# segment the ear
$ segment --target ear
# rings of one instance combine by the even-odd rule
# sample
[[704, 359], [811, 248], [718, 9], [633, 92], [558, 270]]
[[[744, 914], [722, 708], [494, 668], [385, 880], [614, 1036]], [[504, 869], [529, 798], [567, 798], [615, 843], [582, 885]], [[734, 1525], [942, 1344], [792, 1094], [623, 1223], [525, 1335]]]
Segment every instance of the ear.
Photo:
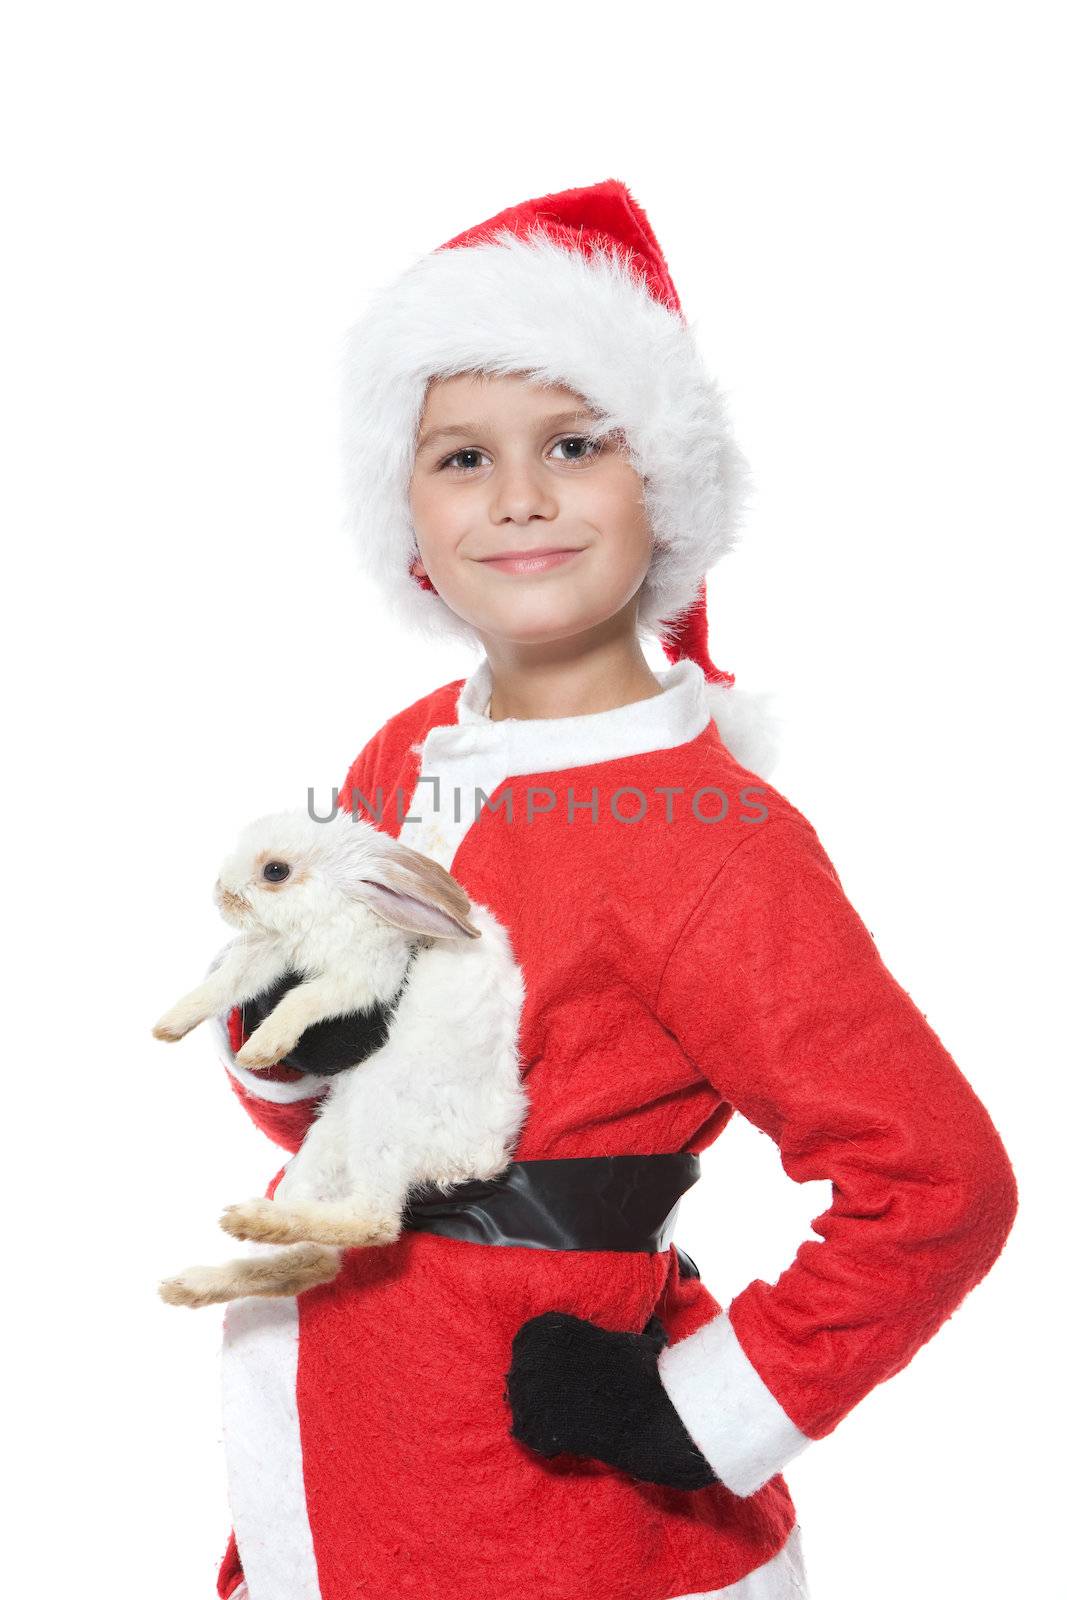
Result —
[[409, 932], [434, 937], [481, 938], [481, 931], [469, 918], [470, 900], [457, 880], [442, 866], [425, 855], [386, 837], [374, 857], [363, 862], [356, 873], [344, 876], [341, 885], [346, 894], [367, 904], [388, 923]]

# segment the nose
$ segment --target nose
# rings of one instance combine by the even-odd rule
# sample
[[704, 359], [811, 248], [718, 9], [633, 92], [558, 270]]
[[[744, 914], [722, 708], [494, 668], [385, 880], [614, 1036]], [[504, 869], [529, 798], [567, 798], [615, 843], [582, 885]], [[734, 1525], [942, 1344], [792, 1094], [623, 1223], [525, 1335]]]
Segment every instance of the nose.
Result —
[[494, 524], [514, 523], [522, 526], [534, 519], [552, 521], [558, 515], [558, 505], [551, 477], [541, 465], [527, 460], [515, 460], [499, 463], [493, 476], [493, 489], [490, 515]]

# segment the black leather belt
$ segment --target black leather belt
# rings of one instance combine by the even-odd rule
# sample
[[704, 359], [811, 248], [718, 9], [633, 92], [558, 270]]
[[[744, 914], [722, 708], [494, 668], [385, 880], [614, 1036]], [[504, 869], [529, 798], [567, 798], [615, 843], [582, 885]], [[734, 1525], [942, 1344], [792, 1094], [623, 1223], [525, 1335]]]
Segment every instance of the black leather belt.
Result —
[[[560, 1250], [601, 1250], [656, 1253], [667, 1250], [682, 1195], [700, 1176], [699, 1155], [691, 1152], [513, 1161], [497, 1177], [449, 1186], [419, 1185], [405, 1206], [402, 1224], [406, 1230], [430, 1232], [469, 1242]], [[676, 1246], [682, 1277], [699, 1276], [695, 1263]]]

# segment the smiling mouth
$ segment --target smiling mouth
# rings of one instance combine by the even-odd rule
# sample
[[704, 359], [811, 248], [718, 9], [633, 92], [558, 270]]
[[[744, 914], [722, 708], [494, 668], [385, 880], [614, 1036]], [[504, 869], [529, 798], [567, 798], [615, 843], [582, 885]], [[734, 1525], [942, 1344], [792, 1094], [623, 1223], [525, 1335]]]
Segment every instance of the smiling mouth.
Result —
[[546, 550], [504, 552], [496, 556], [480, 558], [480, 563], [496, 570], [516, 572], [540, 572], [564, 563], [581, 552], [578, 548], [561, 548]]

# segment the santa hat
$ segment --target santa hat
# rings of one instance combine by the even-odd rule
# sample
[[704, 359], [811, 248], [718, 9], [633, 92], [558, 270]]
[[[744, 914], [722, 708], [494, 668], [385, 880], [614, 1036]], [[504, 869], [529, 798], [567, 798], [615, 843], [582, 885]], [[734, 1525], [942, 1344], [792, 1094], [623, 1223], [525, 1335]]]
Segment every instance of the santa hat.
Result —
[[402, 619], [426, 635], [480, 643], [476, 631], [445, 604], [427, 577], [411, 572], [419, 553], [407, 497], [427, 383], [433, 378], [469, 372], [526, 373], [533, 382], [569, 386], [593, 408], [598, 421], [582, 433], [618, 432], [643, 480], [654, 553], [638, 599], [638, 631], [658, 637], [669, 660], [692, 659], [718, 689], [714, 713], [724, 738], [739, 759], [768, 768], [777, 746], [763, 695], [741, 694], [709, 655], [705, 572], [734, 546], [750, 480], [747, 463], [733, 440], [722, 394], [706, 370], [647, 215], [622, 182], [612, 179], [517, 204], [460, 234], [420, 259], [376, 295], [346, 340], [342, 405], [346, 520], [361, 560]]

